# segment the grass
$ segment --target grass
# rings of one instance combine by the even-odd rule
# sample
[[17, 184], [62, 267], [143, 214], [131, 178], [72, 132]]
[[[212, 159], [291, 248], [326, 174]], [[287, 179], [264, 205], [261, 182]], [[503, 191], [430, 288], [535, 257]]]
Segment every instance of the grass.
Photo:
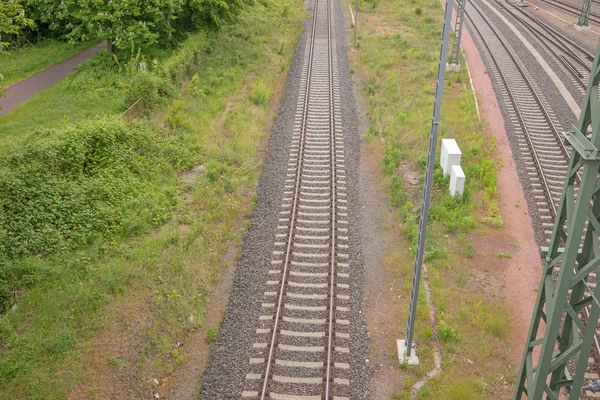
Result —
[[[441, 113], [440, 138], [455, 138], [462, 150], [461, 165], [467, 177], [464, 195], [460, 198], [452, 198], [448, 192], [449, 179], [436, 164], [425, 257], [427, 263], [433, 303], [437, 305], [437, 333], [442, 355], [442, 372], [419, 392], [419, 399], [478, 399], [509, 398], [511, 392], [498, 377], [503, 376], [510, 381], [517, 372], [508, 366], [516, 364], [505, 351], [509, 316], [502, 299], [494, 294], [487, 273], [477, 269], [477, 253], [471, 242], [472, 236], [485, 235], [490, 230], [502, 230], [503, 222], [497, 204], [496, 186], [498, 161], [495, 142], [478, 120], [472, 95], [469, 91], [467, 71], [447, 72]], [[350, 54], [352, 70], [362, 89], [370, 121], [366, 134], [368, 150], [381, 155], [381, 174], [388, 183], [390, 204], [398, 210], [392, 233], [405, 236], [404, 258], [394, 263], [400, 276], [404, 278], [405, 296], [410, 291], [415, 245], [418, 233], [417, 222], [421, 198], [434, 97], [443, 15], [443, 10], [439, 0], [382, 0], [375, 9], [362, 8], [362, 26], [358, 52]], [[420, 293], [416, 327], [421, 365], [417, 368], [407, 368], [404, 377], [406, 391], [397, 393], [396, 398], [408, 398], [410, 384], [433, 368], [434, 336], [431, 331], [428, 312], [424, 299]], [[403, 303], [400, 313], [404, 319], [408, 305]]]
[[65, 60], [87, 48], [97, 43], [93, 41], [73, 44], [49, 39], [38, 43], [24, 46], [13, 50], [9, 48], [9, 55], [0, 56], [0, 74], [4, 75], [3, 85], [11, 85], [51, 66]]
[[[180, 49], [154, 66], [157, 71], [168, 68], [170, 82], [157, 81], [154, 75], [140, 75], [100, 54], [81, 66], [69, 78], [0, 119], [1, 153], [10, 148], [39, 149], [38, 142], [50, 126], [58, 140], [74, 126], [113, 121], [126, 106], [129, 90], [126, 79], [142, 79], [155, 102], [153, 111], [147, 111], [148, 125], [175, 148], [155, 143], [169, 155], [156, 152], [153, 157], [175, 157], [184, 148], [188, 159], [183, 164], [156, 162], [154, 167], [162, 171], [144, 179], [143, 169], [132, 169], [133, 176], [153, 184], [129, 187], [140, 200], [127, 209], [126, 225], [138, 228], [115, 231], [90, 228], [95, 233], [81, 244], [57, 241], [49, 247], [40, 247], [0, 261], [9, 273], [0, 277], [18, 296], [16, 306], [0, 317], [0, 399], [66, 399], [74, 390], [85, 398], [105, 398], [116, 382], [110, 379], [112, 370], [128, 375], [127, 386], [145, 394], [154, 389], [160, 395], [165, 388], [156, 386], [154, 381], [167, 382], [187, 361], [186, 348], [178, 345], [202, 325], [208, 295], [224, 262], [223, 256], [232, 242], [238, 242], [243, 230], [243, 220], [253, 206], [256, 181], [260, 173], [261, 143], [273, 119], [270, 104], [275, 93], [279, 95], [305, 11], [298, 2], [266, 0], [247, 12], [237, 25], [224, 28], [220, 33], [192, 36]], [[119, 169], [105, 168], [104, 157], [98, 158], [102, 178], [113, 180], [121, 176]], [[85, 194], [87, 178], [64, 174]], [[83, 196], [103, 206], [110, 204], [103, 197]], [[190, 49], [197, 51], [187, 64], [180, 62]], [[173, 93], [153, 97], [167, 85]], [[124, 126], [122, 122], [106, 122], [111, 129]], [[250, 94], [258, 88], [262, 93], [255, 102]], [[117, 145], [116, 149], [131, 150], [129, 144]], [[133, 351], [119, 354], [120, 345]], [[185, 69], [175, 78], [175, 67]], [[112, 208], [121, 213], [119, 201]], [[56, 102], [55, 110], [43, 109]], [[82, 154], [74, 146], [73, 157]], [[101, 120], [87, 118], [103, 114]]]

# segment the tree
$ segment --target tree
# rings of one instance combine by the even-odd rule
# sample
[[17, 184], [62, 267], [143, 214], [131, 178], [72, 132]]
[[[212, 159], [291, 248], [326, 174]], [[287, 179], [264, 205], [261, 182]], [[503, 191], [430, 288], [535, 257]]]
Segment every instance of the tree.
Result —
[[8, 37], [15, 36], [17, 35], [22, 27], [33, 26], [33, 21], [30, 19], [25, 17], [25, 13], [24, 8], [19, 0], [0, 1], [0, 52], [4, 52], [5, 48], [9, 46]]
[[118, 48], [126, 48], [148, 46], [158, 43], [166, 45], [175, 40], [174, 33], [180, 38], [188, 31], [204, 28], [214, 29], [234, 20], [244, 5], [251, 3], [255, 0], [59, 0], [27, 0], [28, 7], [34, 15], [34, 19], [47, 26], [59, 36], [74, 41], [79, 41], [100, 38], [106, 40]]

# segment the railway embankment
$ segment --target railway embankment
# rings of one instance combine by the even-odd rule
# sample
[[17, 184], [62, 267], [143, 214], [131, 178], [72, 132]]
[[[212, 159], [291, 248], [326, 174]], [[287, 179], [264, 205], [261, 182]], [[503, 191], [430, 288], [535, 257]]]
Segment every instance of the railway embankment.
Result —
[[[276, 116], [271, 110], [276, 109], [304, 10], [298, 3], [264, 1], [244, 11], [239, 21], [218, 31], [194, 34], [174, 51], [151, 58], [135, 51], [128, 62], [98, 53], [62, 81], [1, 118], [0, 185], [2, 208], [1, 226], [0, 287], [2, 302], [0, 320], [0, 398], [142, 398], [169, 393], [172, 398], [191, 397], [198, 389], [201, 367], [218, 329], [218, 312], [206, 315], [218, 303], [211, 294], [212, 287], [236, 256], [236, 244], [245, 229], [244, 219], [253, 203], [256, 180], [260, 173], [264, 141]], [[141, 97], [145, 107], [134, 115], [120, 114]]]

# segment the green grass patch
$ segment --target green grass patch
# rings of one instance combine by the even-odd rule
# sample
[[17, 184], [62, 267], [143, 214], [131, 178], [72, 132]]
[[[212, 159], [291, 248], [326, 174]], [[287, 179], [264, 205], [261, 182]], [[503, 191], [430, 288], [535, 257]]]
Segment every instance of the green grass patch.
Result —
[[4, 75], [3, 85], [11, 85], [47, 68], [71, 57], [96, 43], [92, 41], [73, 44], [50, 39], [48, 39], [39, 43], [27, 45], [14, 49], [9, 49], [9, 55], [4, 55], [0, 56], [0, 74]]

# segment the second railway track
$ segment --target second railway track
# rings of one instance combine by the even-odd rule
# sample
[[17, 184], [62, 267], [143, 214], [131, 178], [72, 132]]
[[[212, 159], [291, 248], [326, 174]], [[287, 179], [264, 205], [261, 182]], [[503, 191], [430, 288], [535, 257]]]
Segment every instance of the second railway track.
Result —
[[349, 320], [348, 221], [346, 190], [346, 173], [341, 122], [341, 103], [333, 25], [333, 12], [330, 0], [315, 0], [313, 12], [312, 29], [307, 39], [285, 186], [274, 250], [269, 268], [270, 277], [265, 286], [262, 310], [251, 357], [242, 398], [284, 400], [345, 400], [349, 398], [349, 342], [351, 329]]
[[[471, 11], [466, 13], [470, 29], [476, 33], [489, 58], [493, 76], [497, 77], [497, 83], [511, 123], [519, 153], [524, 162], [530, 189], [534, 197], [533, 202], [541, 222], [543, 242], [550, 239], [569, 159], [569, 150], [565, 147], [561, 134], [562, 130], [543, 95], [527, 70], [509, 44], [494, 24], [477, 4], [470, 3], [470, 10], [474, 10], [478, 23], [474, 19]], [[556, 32], [548, 31], [539, 22], [537, 28], [520, 17], [511, 13], [514, 18], [537, 33], [542, 38], [550, 37], [541, 35], [542, 31], [561, 41], [561, 36]], [[597, 361], [600, 357], [600, 342], [596, 333], [592, 349], [596, 359], [590, 358], [588, 364], [588, 370], [597, 370]], [[554, 45], [564, 52], [568, 52], [566, 46], [571, 44], [565, 41]], [[585, 51], [578, 47], [571, 47], [569, 55], [577, 51], [585, 56]], [[574, 68], [573, 74], [581, 73], [581, 69], [585, 69], [585, 63], [581, 63], [578, 70]], [[584, 308], [581, 318], [587, 322], [588, 309]], [[588, 284], [595, 288], [596, 275], [590, 275], [593, 281]], [[554, 51], [555, 56], [561, 56]]]

